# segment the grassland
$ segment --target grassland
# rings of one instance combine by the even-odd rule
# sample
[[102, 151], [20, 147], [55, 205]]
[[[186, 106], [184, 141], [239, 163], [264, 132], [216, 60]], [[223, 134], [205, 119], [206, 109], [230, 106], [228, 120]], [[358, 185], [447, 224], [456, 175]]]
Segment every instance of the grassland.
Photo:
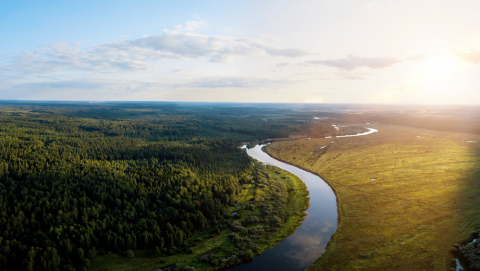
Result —
[[[127, 258], [121, 255], [113, 254], [97, 257], [92, 263], [91, 270], [103, 270], [127, 271], [152, 270], [167, 267], [179, 263], [186, 266], [191, 266], [198, 270], [216, 270], [226, 266], [219, 265], [215, 266], [208, 262], [213, 262], [212, 257], [214, 257], [216, 262], [220, 262], [224, 258], [231, 258], [232, 254], [244, 253], [251, 248], [253, 254], [258, 254], [273, 246], [294, 232], [305, 216], [304, 210], [308, 208], [308, 192], [303, 181], [294, 175], [278, 168], [270, 166], [265, 167], [259, 163], [255, 163], [255, 168], [252, 177], [252, 184], [243, 184], [239, 202], [240, 208], [231, 208], [238, 213], [231, 218], [222, 222], [215, 228], [189, 239], [185, 243], [196, 243], [190, 250], [170, 256], [163, 254], [159, 257], [154, 255], [154, 251], [148, 250], [136, 250], [134, 258]], [[256, 234], [258, 238], [250, 240], [246, 236], [245, 232], [253, 228], [262, 228], [266, 230]], [[282, 218], [281, 225], [271, 226], [270, 220], [262, 220], [261, 217], [272, 217], [274, 216]], [[245, 221], [252, 217], [260, 218], [259, 222], [245, 224]], [[210, 260], [201, 261], [200, 256], [210, 254]], [[269, 205], [274, 208], [269, 209], [270, 214], [265, 214], [265, 207]], [[242, 239], [239, 243], [232, 240], [232, 232], [234, 237]], [[243, 247], [243, 252], [239, 245]]]
[[331, 184], [338, 194], [340, 202], [340, 224], [336, 234], [332, 237], [327, 250], [308, 270], [451, 270], [453, 256], [448, 252], [454, 243], [471, 238], [470, 234], [480, 223], [480, 143], [464, 141], [480, 141], [480, 137], [476, 135], [430, 131], [426, 130], [392, 126], [368, 125], [380, 131], [369, 136], [329, 139], [317, 139], [277, 142], [270, 144], [267, 148], [268, 153], [275, 157], [321, 174]]

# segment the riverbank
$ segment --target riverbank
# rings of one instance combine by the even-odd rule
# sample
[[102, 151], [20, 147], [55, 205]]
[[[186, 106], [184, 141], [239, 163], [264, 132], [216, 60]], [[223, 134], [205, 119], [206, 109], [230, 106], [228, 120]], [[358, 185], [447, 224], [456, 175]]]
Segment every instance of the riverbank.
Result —
[[324, 252], [328, 242], [336, 231], [337, 221], [337, 207], [335, 194], [329, 186], [319, 176], [291, 165], [282, 162], [273, 158], [263, 151], [261, 146], [257, 146], [247, 150], [248, 155], [257, 159], [268, 165], [273, 165], [292, 173], [299, 177], [307, 185], [310, 195], [310, 205], [307, 211], [308, 214], [302, 224], [293, 234], [271, 249], [266, 251], [257, 257], [250, 263], [239, 267], [234, 271], [261, 271], [266, 270], [291, 271], [303, 271], [311, 265]]
[[[323, 180], [331, 189], [335, 195], [337, 216], [337, 231], [341, 228], [342, 216], [341, 207], [340, 209], [341, 203], [341, 199], [338, 194], [338, 192], [335, 188], [328, 180], [325, 176], [323, 176], [319, 173], [302, 167], [276, 157], [272, 155], [269, 151], [268, 145], [261, 149], [271, 157], [286, 164], [291, 165], [317, 176]], [[330, 245], [334, 245], [336, 243], [332, 242], [329, 242], [326, 247], [326, 252], [324, 253], [328, 253]], [[335, 233], [330, 239], [335, 240], [336, 238]]]
[[[480, 200], [477, 196], [480, 189], [476, 176], [480, 167], [480, 149], [478, 144], [457, 141], [463, 134], [443, 133], [402, 127], [374, 126], [380, 131], [369, 136], [331, 139], [318, 139], [276, 142], [269, 145], [268, 152], [274, 157], [319, 174], [324, 177], [334, 188], [340, 200], [341, 226], [330, 242], [328, 249], [308, 270], [449, 270], [451, 266], [450, 248], [456, 242], [467, 238], [475, 225], [480, 223]], [[441, 135], [444, 140], [432, 139]]]
[[216, 226], [211, 229], [185, 241], [185, 244], [194, 244], [180, 253], [168, 256], [165, 251], [156, 256], [154, 251], [149, 250], [135, 251], [135, 258], [127, 258], [123, 256], [114, 254], [99, 257], [94, 260], [91, 270], [136, 270], [151, 270], [163, 268], [179, 263], [185, 266], [191, 266], [198, 270], [218, 270], [245, 261], [277, 244], [293, 233], [303, 220], [309, 203], [308, 192], [304, 182], [293, 174], [275, 167], [269, 166], [265, 167], [256, 161], [252, 174], [243, 178], [242, 190], [238, 198], [238, 205], [231, 209], [236, 214], [222, 221]]

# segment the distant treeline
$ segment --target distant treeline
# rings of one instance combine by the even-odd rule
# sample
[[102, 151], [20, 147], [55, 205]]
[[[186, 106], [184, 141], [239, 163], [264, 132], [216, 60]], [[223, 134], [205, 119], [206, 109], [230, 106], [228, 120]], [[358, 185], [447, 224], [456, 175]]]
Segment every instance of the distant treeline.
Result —
[[417, 128], [439, 131], [465, 133], [480, 134], [480, 123], [476, 117], [471, 116], [469, 117], [456, 115], [452, 114], [444, 116], [417, 116], [409, 114], [392, 113], [386, 114], [376, 114], [368, 113], [360, 114], [338, 113], [323, 112], [315, 115], [330, 118], [321, 121], [322, 124], [330, 122], [331, 123], [349, 123], [354, 124], [361, 123], [376, 122], [384, 124], [389, 124], [401, 126], [407, 126]]
[[408, 126], [418, 128], [440, 131], [452, 132], [465, 133], [480, 134], [480, 122], [476, 119], [456, 117], [446, 118], [448, 117], [425, 117], [403, 116], [381, 116], [372, 116], [368, 117], [368, 120], [382, 123], [403, 126]]

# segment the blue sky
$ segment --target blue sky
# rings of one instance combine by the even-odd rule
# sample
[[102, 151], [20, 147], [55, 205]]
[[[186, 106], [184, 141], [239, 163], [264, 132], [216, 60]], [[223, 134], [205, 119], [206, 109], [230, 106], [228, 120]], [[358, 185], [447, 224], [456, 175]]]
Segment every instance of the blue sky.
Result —
[[[118, 1], [114, 0], [108, 1], [35, 1], [0, 1], [0, 32], [9, 38], [1, 40], [2, 53], [9, 53], [16, 50], [25, 51], [34, 49], [39, 45], [56, 42], [82, 42], [87, 45], [108, 42], [126, 37], [135, 38], [145, 35], [161, 33], [164, 28], [171, 27], [193, 19], [194, 15], [214, 16], [226, 23], [223, 16], [217, 16], [224, 2], [211, 3], [208, 7], [199, 1]], [[226, 11], [237, 6], [232, 1]]]
[[349, 0], [249, 1], [72, 1], [5, 1], [0, 0], [0, 99], [55, 100], [149, 100], [182, 101], [371, 103], [462, 104], [480, 104], [480, 66], [480, 19], [476, 14], [480, 7], [479, 1], [390, 1]]

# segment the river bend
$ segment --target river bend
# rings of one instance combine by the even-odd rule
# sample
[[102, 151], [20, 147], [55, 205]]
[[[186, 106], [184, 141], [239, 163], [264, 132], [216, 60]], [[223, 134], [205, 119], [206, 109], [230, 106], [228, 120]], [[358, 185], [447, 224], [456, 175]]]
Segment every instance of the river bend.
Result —
[[248, 155], [266, 165], [270, 165], [278, 167], [287, 171], [299, 177], [306, 185], [310, 195], [310, 205], [306, 212], [308, 214], [305, 219], [295, 232], [274, 247], [265, 251], [259, 255], [254, 257], [252, 262], [238, 265], [229, 269], [237, 271], [245, 270], [252, 271], [260, 270], [295, 271], [305, 270], [309, 266], [325, 251], [326, 246], [337, 227], [337, 208], [335, 195], [331, 188], [319, 177], [311, 173], [296, 167], [277, 160], [271, 157], [260, 149], [266, 145], [258, 145], [254, 148], [247, 150]]

